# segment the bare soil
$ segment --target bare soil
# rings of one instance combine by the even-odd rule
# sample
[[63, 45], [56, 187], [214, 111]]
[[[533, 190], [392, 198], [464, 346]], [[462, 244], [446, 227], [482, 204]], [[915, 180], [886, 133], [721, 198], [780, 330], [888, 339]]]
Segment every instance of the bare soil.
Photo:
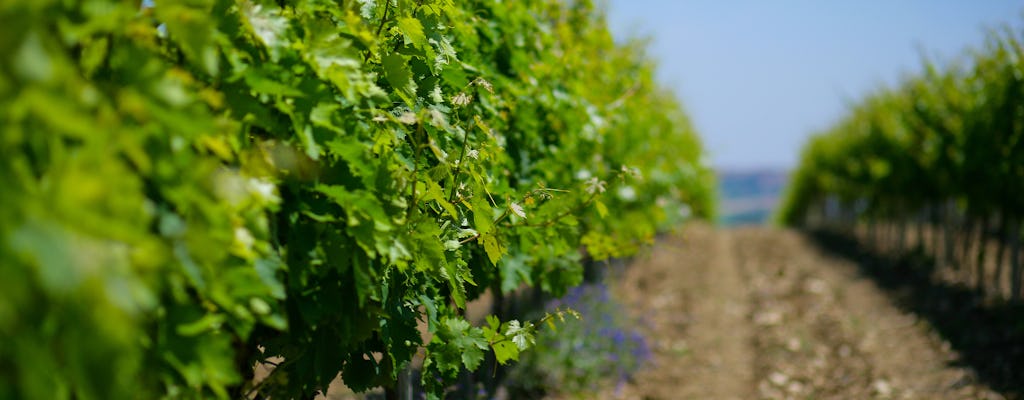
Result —
[[651, 364], [628, 383], [601, 394], [602, 398], [655, 399], [988, 399], [1019, 398], [1013, 393], [996, 393], [969, 365], [959, 362], [963, 357], [935, 329], [930, 321], [901, 305], [854, 261], [824, 250], [807, 236], [793, 231], [762, 227], [741, 228], [729, 230], [694, 224], [680, 233], [664, 239], [646, 257], [640, 257], [618, 277], [616, 292], [645, 323], [644, 328], [654, 354]]

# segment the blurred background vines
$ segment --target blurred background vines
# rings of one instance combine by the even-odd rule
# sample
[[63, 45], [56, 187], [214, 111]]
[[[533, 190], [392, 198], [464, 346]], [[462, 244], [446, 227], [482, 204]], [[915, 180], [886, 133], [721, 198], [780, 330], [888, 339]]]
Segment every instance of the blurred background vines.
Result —
[[[653, 67], [638, 43], [615, 44], [601, 14], [589, 1], [315, 0], [274, 1], [192, 0], [120, 1], [106, 0], [0, 1], [0, 177], [0, 360], [0, 398], [63, 399], [246, 397], [311, 398], [339, 375], [353, 390], [395, 386], [398, 374], [419, 351], [423, 356], [422, 384], [439, 396], [461, 371], [478, 369], [486, 354], [505, 364], [530, 347], [541, 322], [491, 318], [489, 324], [474, 327], [464, 316], [466, 303], [486, 292], [507, 293], [526, 284], [558, 297], [582, 281], [582, 261], [627, 256], [676, 223], [713, 214], [713, 181], [699, 141], [676, 100], [653, 83]], [[269, 376], [254, 381], [255, 364], [269, 366]], [[938, 102], [948, 90], [923, 84]], [[557, 321], [564, 309], [540, 319]]]
[[1024, 292], [1024, 272], [1021, 261], [1021, 227], [1024, 210], [1024, 123], [1024, 50], [1020, 28], [1006, 27], [990, 31], [986, 43], [942, 67], [926, 60], [922, 72], [907, 78], [897, 87], [881, 89], [855, 104], [846, 117], [831, 129], [813, 138], [805, 147], [799, 168], [795, 171], [780, 216], [783, 223], [833, 230], [854, 236], [874, 250], [901, 256], [912, 252], [933, 259], [941, 275], [953, 281], [967, 284], [983, 296], [995, 300], [1020, 300]]

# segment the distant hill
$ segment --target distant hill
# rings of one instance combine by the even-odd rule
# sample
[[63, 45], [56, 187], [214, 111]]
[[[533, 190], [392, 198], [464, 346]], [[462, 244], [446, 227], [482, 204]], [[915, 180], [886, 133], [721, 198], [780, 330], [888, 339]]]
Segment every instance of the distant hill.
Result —
[[785, 171], [769, 169], [759, 170], [718, 170], [718, 186], [720, 203], [719, 214], [719, 223], [726, 226], [769, 223], [771, 216], [779, 202], [789, 175]]

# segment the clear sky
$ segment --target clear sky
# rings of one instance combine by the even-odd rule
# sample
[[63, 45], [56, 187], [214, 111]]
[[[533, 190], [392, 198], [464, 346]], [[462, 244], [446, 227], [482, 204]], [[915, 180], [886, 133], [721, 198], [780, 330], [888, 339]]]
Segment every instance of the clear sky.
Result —
[[816, 130], [822, 130], [841, 117], [848, 104], [881, 85], [897, 83], [901, 75], [919, 70], [922, 53], [940, 61], [958, 58], [970, 46], [982, 46], [986, 28], [1009, 23], [1018, 29], [1024, 26], [1024, 2], [1005, 0], [860, 0], [838, 1], [810, 0], [606, 0], [611, 30], [618, 40], [634, 37], [650, 37], [649, 54], [659, 62], [659, 80], [674, 89], [704, 140], [715, 167], [735, 169], [794, 167], [805, 139]]

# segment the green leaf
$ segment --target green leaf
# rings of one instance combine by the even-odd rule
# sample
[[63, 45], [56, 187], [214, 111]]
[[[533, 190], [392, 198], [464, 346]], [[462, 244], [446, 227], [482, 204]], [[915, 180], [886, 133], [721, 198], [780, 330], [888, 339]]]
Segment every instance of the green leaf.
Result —
[[512, 257], [507, 257], [504, 262], [500, 264], [499, 268], [501, 273], [501, 289], [503, 293], [509, 293], [519, 288], [522, 284], [533, 285], [532, 279], [530, 275], [531, 267], [529, 264], [529, 256], [524, 253], [519, 252]]
[[30, 31], [19, 47], [16, 54], [11, 59], [16, 73], [23, 79], [35, 81], [42, 81], [50, 79], [54, 71], [54, 65], [50, 55], [47, 52], [38, 34], [34, 31]]
[[470, 326], [469, 322], [461, 318], [444, 317], [438, 327], [436, 333], [428, 347], [430, 356], [425, 364], [428, 369], [431, 365], [447, 376], [453, 377], [464, 367], [470, 370], [475, 370], [483, 359], [484, 353], [489, 347], [482, 329]]
[[346, 165], [353, 174], [361, 178], [365, 187], [373, 187], [376, 170], [375, 166], [376, 162], [369, 153], [367, 145], [360, 141], [357, 137], [349, 135], [345, 135], [336, 137], [325, 144], [329, 151], [346, 162]]
[[384, 207], [374, 194], [365, 190], [349, 190], [342, 186], [332, 185], [318, 185], [315, 190], [326, 195], [333, 200], [341, 207], [348, 217], [348, 226], [358, 226], [365, 223], [378, 231], [385, 232], [393, 230], [394, 225], [389, 214], [385, 211]]
[[315, 161], [319, 159], [321, 152], [319, 144], [317, 143], [310, 125], [304, 125], [302, 128], [298, 129], [298, 134], [305, 149], [305, 154], [311, 159]]
[[321, 102], [316, 105], [310, 114], [310, 121], [316, 126], [331, 130], [337, 133], [344, 133], [343, 130], [334, 123], [333, 116], [342, 108], [339, 104], [332, 102]]
[[262, 282], [266, 286], [269, 291], [270, 295], [278, 299], [283, 299], [286, 297], [284, 284], [279, 279], [277, 275], [279, 272], [284, 271], [286, 267], [276, 254], [269, 258], [262, 258], [255, 260], [254, 267]]
[[463, 365], [469, 370], [477, 370], [485, 355], [483, 350], [488, 348], [486, 342], [480, 338], [474, 337], [465, 340], [470, 342], [470, 344], [463, 347], [461, 358]]
[[[421, 336], [417, 326], [417, 312], [397, 302], [391, 307], [389, 318], [383, 321], [382, 329], [383, 337], [388, 348], [388, 355], [396, 367], [400, 366], [411, 361], [422, 342]], [[392, 368], [392, 379], [397, 378], [398, 368]]]
[[496, 331], [498, 331], [500, 327], [500, 321], [497, 316], [493, 315], [487, 315], [485, 318], [489, 328], [493, 331], [497, 333], [500, 333]]
[[384, 69], [384, 75], [388, 82], [405, 102], [409, 106], [413, 106], [415, 102], [416, 85], [413, 80], [406, 57], [396, 53], [390, 53], [382, 57], [382, 65]]
[[468, 322], [462, 319], [450, 318], [445, 321], [447, 328], [448, 326], [449, 345], [460, 353], [460, 358], [464, 366], [470, 370], [475, 370], [484, 357], [483, 351], [488, 348], [487, 342], [483, 337], [483, 332], [478, 328], [471, 327]]
[[606, 217], [608, 213], [608, 209], [606, 205], [604, 203], [599, 200], [595, 200], [594, 202], [594, 206], [599, 215], [602, 219]]
[[503, 246], [495, 235], [489, 233], [487, 234], [481, 234], [479, 240], [483, 245], [488, 258], [493, 265], [498, 265], [498, 262], [505, 253], [507, 249]]
[[360, 307], [364, 307], [368, 300], [372, 298], [377, 287], [376, 276], [376, 270], [374, 269], [373, 260], [362, 256], [358, 251], [353, 254], [352, 268], [354, 275], [353, 283], [356, 290], [357, 300]]
[[444, 210], [445, 210], [452, 219], [457, 220], [459, 216], [458, 212], [454, 205], [448, 201], [443, 190], [438, 183], [430, 179], [425, 179], [423, 183], [426, 189], [423, 194], [422, 200], [427, 201], [435, 201]]
[[366, 359], [362, 353], [354, 353], [345, 363], [342, 374], [342, 377], [347, 387], [359, 394], [375, 387], [375, 383], [377, 375], [377, 366], [373, 361]]
[[396, 24], [399, 30], [406, 39], [416, 47], [422, 50], [426, 49], [429, 45], [425, 36], [422, 25], [418, 19], [413, 17], [401, 17], [397, 19]]
[[475, 228], [481, 235], [489, 233], [494, 229], [493, 214], [493, 210], [483, 195], [476, 195], [471, 201]]
[[438, 272], [447, 273], [447, 263], [444, 247], [440, 237], [441, 231], [437, 225], [429, 222], [426, 222], [417, 224], [414, 240], [416, 244], [416, 253], [420, 255], [414, 262], [419, 271], [435, 273]]
[[190, 61], [199, 66], [209, 75], [216, 76], [219, 60], [214, 43], [216, 36], [215, 24], [211, 17], [209, 8], [190, 7], [174, 2], [156, 2], [157, 18], [164, 23], [170, 38], [179, 44], [185, 55]]
[[509, 360], [517, 361], [519, 357], [520, 351], [516, 344], [515, 344], [509, 340], [503, 340], [505, 341], [498, 342], [492, 345], [496, 360], [502, 365], [507, 364]]
[[416, 299], [420, 302], [418, 303], [423, 306], [426, 312], [426, 317], [429, 331], [433, 332], [437, 329], [435, 325], [438, 319], [437, 314], [437, 307], [433, 299], [430, 298], [423, 294], [422, 294]]
[[462, 277], [453, 263], [445, 262], [443, 266], [450, 290], [451, 295], [457, 307], [464, 310], [466, 306], [466, 291]]

